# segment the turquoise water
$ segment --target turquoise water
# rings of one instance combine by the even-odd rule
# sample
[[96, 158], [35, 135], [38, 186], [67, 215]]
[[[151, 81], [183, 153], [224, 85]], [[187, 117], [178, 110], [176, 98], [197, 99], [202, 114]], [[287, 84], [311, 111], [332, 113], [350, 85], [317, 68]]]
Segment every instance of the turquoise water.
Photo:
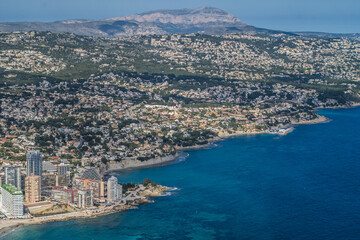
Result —
[[298, 126], [295, 131], [285, 136], [265, 135], [240, 137], [219, 142], [213, 148], [189, 151], [189, 157], [175, 164], [159, 167], [116, 173], [122, 182], [136, 182], [148, 177], [159, 184], [180, 188], [170, 196], [157, 198], [154, 203], [141, 206], [137, 209], [92, 219], [84, 219], [65, 222], [59, 222], [21, 228], [5, 237], [5, 239], [174, 239], [360, 239], [360, 108], [336, 110], [324, 110], [320, 112], [330, 118], [331, 122], [321, 124]]

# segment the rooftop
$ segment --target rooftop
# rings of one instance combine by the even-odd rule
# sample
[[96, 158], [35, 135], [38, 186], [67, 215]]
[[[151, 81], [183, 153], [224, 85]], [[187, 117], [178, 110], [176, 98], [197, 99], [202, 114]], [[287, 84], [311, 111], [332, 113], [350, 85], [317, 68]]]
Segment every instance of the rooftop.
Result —
[[10, 193], [10, 194], [15, 195], [23, 195], [22, 191], [16, 187], [10, 184], [4, 184], [3, 183], [2, 188]]

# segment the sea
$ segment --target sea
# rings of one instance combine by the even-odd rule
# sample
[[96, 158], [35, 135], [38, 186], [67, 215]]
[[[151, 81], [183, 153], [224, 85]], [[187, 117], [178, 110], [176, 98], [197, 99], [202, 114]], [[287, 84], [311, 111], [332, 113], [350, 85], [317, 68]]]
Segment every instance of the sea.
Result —
[[186, 151], [173, 163], [168, 165], [113, 173], [122, 182], [140, 182], [146, 177], [160, 184], [176, 188], [163, 197], [155, 198], [153, 202], [131, 210], [90, 219], [81, 219], [62, 222], [55, 222], [19, 228], [5, 236], [4, 240], [31, 239], [45, 240], [82, 239], [132, 239], [310, 239], [360, 239], [360, 108], [320, 110], [319, 114], [324, 115], [332, 120], [326, 123], [296, 126], [294, 131], [285, 136], [266, 135], [243, 136], [220, 141], [206, 149]]

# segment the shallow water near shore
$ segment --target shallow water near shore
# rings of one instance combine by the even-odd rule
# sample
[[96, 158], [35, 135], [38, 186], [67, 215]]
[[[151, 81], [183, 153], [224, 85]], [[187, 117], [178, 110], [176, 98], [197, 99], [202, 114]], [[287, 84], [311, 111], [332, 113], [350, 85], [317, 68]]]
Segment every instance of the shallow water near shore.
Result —
[[169, 196], [156, 198], [154, 203], [143, 205], [136, 209], [91, 219], [83, 219], [23, 227], [5, 236], [5, 240], [26, 239], [197, 239], [360, 239], [360, 108], [348, 109], [324, 110], [318, 112], [333, 120], [326, 123], [297, 126], [294, 131], [285, 136], [265, 135], [245, 136], [218, 142], [213, 148], [188, 151], [189, 156], [183, 161], [165, 166], [112, 173], [118, 177], [121, 182], [139, 182], [145, 177], [163, 185], [180, 188]]

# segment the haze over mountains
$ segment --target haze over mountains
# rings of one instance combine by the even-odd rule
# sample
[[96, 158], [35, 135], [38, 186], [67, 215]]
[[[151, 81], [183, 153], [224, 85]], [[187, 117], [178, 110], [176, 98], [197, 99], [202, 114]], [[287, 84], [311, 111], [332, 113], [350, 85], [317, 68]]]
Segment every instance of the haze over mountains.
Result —
[[354, 40], [360, 40], [360, 34], [335, 34], [308, 32], [294, 33], [254, 27], [242, 21], [233, 15], [223, 10], [212, 7], [201, 7], [203, 8], [191, 9], [165, 10], [152, 11], [120, 17], [108, 18], [99, 20], [83, 19], [68, 20], [53, 22], [6, 22], [0, 23], [0, 32], [29, 31], [33, 30], [42, 31], [48, 31], [56, 33], [67, 32], [82, 35], [112, 38], [127, 37], [138, 35], [150, 35], [171, 34], [176, 33], [180, 34], [191, 33], [198, 33], [212, 35], [234, 34], [238, 33], [257, 34], [277, 34], [277, 33], [302, 35], [309, 37], [319, 37], [323, 38], [344, 37]]
[[112, 38], [121, 37], [126, 37], [136, 35], [166, 34], [169, 33], [193, 33], [216, 34], [238, 33], [242, 32], [251, 33], [273, 33], [277, 31], [257, 28], [249, 25], [229, 13], [217, 8], [208, 7], [193, 9], [165, 10], [153, 11], [121, 17], [110, 18], [99, 20], [69, 20], [54, 22], [22, 22], [0, 23], [0, 32], [27, 31], [33, 30], [57, 32], [68, 32], [76, 34], [93, 36], [108, 37]]

